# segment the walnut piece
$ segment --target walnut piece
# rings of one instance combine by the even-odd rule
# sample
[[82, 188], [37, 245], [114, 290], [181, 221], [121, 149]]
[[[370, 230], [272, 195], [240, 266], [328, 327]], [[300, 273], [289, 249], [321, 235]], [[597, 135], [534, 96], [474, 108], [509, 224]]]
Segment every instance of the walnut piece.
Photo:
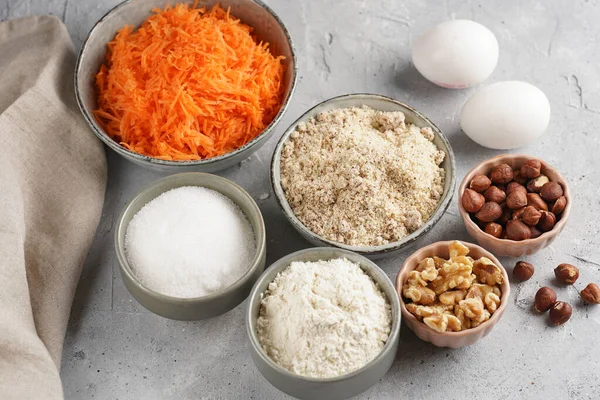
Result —
[[436, 296], [433, 290], [421, 285], [412, 286], [410, 284], [403, 286], [403, 293], [404, 297], [411, 299], [415, 303], [425, 305], [431, 304], [436, 300]]
[[439, 300], [442, 304], [449, 305], [454, 305], [459, 303], [459, 301], [463, 300], [467, 294], [466, 290], [455, 290], [451, 291], [445, 292], [439, 295]]
[[415, 270], [420, 273], [420, 278], [425, 281], [432, 281], [436, 279], [438, 275], [438, 270], [436, 267], [435, 260], [432, 258], [426, 258], [420, 262]]
[[434, 292], [438, 295], [451, 289], [468, 289], [471, 285], [474, 278], [472, 275], [472, 265], [468, 259], [462, 255], [450, 261], [445, 263], [439, 271], [439, 275], [430, 285]]
[[504, 280], [502, 273], [499, 267], [494, 264], [491, 260], [485, 257], [481, 257], [480, 259], [475, 261], [473, 265], [473, 273], [476, 275], [478, 282], [487, 284], [489, 285], [502, 284]]

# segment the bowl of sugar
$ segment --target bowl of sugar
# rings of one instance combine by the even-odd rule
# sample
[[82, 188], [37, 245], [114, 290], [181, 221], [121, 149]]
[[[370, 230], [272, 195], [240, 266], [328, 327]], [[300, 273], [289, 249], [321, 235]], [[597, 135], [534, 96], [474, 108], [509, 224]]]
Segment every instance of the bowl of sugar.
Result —
[[263, 217], [256, 203], [244, 189], [229, 180], [212, 174], [191, 172], [173, 175], [157, 180], [137, 194], [126, 206], [119, 217], [115, 234], [115, 244], [117, 256], [125, 285], [134, 298], [147, 309], [161, 316], [178, 320], [196, 320], [210, 318], [224, 313], [236, 307], [248, 297], [253, 285], [265, 268], [266, 256], [266, 243]]

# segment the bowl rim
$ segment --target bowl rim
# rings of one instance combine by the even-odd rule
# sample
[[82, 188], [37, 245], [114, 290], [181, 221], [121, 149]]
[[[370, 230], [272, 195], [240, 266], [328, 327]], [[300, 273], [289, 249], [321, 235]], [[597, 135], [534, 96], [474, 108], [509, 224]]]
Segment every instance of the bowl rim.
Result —
[[[122, 273], [141, 290], [144, 294], [166, 303], [193, 304], [218, 299], [230, 295], [240, 289], [252, 276], [260, 266], [261, 260], [266, 253], [266, 232], [264, 220], [261, 211], [254, 200], [242, 187], [227, 179], [213, 174], [198, 172], [185, 172], [167, 176], [152, 182], [137, 193], [123, 208], [117, 219], [114, 237], [114, 244], [119, 265]], [[164, 294], [150, 288], [141, 282], [132, 269], [127, 259], [125, 251], [125, 238], [127, 227], [124, 222], [124, 216], [150, 192], [166, 182], [178, 179], [185, 176], [197, 177], [200, 182], [208, 177], [232, 188], [238, 192], [240, 200], [248, 203], [253, 212], [258, 216], [259, 224], [255, 227], [246, 213], [242, 211], [253, 227], [256, 245], [256, 251], [249, 268], [239, 279], [229, 286], [204, 296], [184, 298]], [[174, 189], [189, 186], [207, 187], [199, 183], [195, 184], [187, 183], [162, 192], [145, 203], [142, 207], [162, 194]], [[234, 199], [216, 189], [207, 188], [218, 192], [236, 203]], [[118, 244], [123, 237], [123, 247]]]
[[[260, 134], [242, 146], [230, 152], [214, 157], [198, 160], [164, 160], [134, 152], [121, 145], [110, 137], [95, 120], [94, 116], [85, 107], [80, 90], [79, 76], [82, 68], [82, 60], [87, 49], [88, 43], [101, 24], [120, 8], [125, 6], [135, 0], [125, 0], [107, 11], [94, 25], [87, 35], [78, 53], [74, 74], [74, 88], [76, 100], [83, 117], [96, 136], [106, 145], [118, 153], [143, 163], [149, 163], [161, 166], [183, 166], [192, 167], [212, 164], [236, 156], [268, 138], [282, 118], [289, 106], [297, 85], [298, 75], [298, 70], [296, 50], [289, 31], [281, 19], [270, 7], [260, 0], [247, 0], [255, 3], [267, 11], [277, 22], [281, 28], [286, 38], [290, 48], [291, 56], [290, 68], [292, 73], [289, 92], [282, 101], [280, 109], [272, 120]], [[170, 2], [165, 0], [165, 5]]]
[[479, 245], [461, 240], [456, 240], [469, 248], [470, 252], [474, 249], [478, 250], [486, 257], [493, 261], [501, 270], [504, 280], [501, 286], [502, 291], [500, 305], [488, 320], [476, 327], [457, 332], [437, 332], [418, 319], [406, 309], [406, 305], [402, 293], [402, 287], [405, 280], [405, 276], [417, 266], [409, 270], [409, 263], [413, 262], [414, 255], [422, 251], [427, 251], [439, 246], [443, 246], [447, 248], [455, 240], [439, 241], [423, 247], [414, 252], [408, 257], [404, 261], [396, 277], [395, 287], [400, 301], [401, 311], [404, 318], [414, 323], [419, 323], [428, 333], [438, 336], [453, 337], [457, 338], [467, 336], [477, 335], [481, 332], [485, 332], [488, 327], [493, 327], [499, 321], [508, 305], [510, 294], [510, 281], [506, 269], [496, 257], [490, 252]]
[[[254, 352], [273, 370], [289, 378], [312, 383], [336, 383], [350, 380], [362, 374], [384, 360], [394, 348], [399, 339], [400, 334], [401, 322], [403, 315], [401, 311], [400, 304], [394, 285], [386, 273], [376, 264], [364, 256], [358, 253], [343, 249], [327, 247], [313, 247], [291, 253], [273, 262], [261, 275], [254, 285], [250, 294], [245, 317], [247, 335]], [[341, 258], [350, 255], [360, 261], [348, 260], [354, 263], [358, 263], [362, 270], [376, 283], [381, 286], [379, 282], [374, 279], [372, 275], [378, 275], [386, 287], [387, 291], [382, 290], [390, 304], [392, 316], [390, 333], [386, 342], [380, 352], [370, 361], [359, 369], [337, 377], [323, 378], [309, 377], [297, 374], [282, 367], [273, 361], [264, 350], [261, 345], [256, 332], [252, 329], [258, 318], [253, 318], [252, 311], [256, 302], [260, 305], [264, 292], [259, 292], [259, 288], [267, 279], [268, 273], [277, 269], [278, 273], [288, 268], [292, 262], [306, 260], [305, 255], [313, 253], [318, 253], [322, 251], [333, 252], [331, 257], [322, 257], [323, 260], [330, 260], [336, 258]], [[388, 292], [395, 294], [389, 297]]]
[[[570, 194], [570, 190], [566, 180], [562, 176], [558, 170], [542, 159], [538, 157], [525, 154], [500, 154], [479, 163], [466, 173], [458, 189], [458, 209], [464, 224], [467, 225], [483, 236], [495, 245], [503, 245], [510, 244], [514, 246], [525, 247], [542, 243], [547, 238], [555, 236], [562, 231], [567, 222], [571, 209], [572, 200]], [[561, 217], [555, 225], [550, 231], [544, 232], [537, 238], [532, 238], [519, 241], [497, 238], [487, 233], [483, 230], [470, 218], [470, 214], [465, 210], [462, 204], [462, 195], [475, 171], [481, 168], [500, 164], [506, 161], [513, 161], [521, 158], [537, 160], [541, 162], [543, 170], [548, 170], [557, 176], [556, 182], [560, 183], [563, 188], [563, 194], [567, 201], [566, 207], [561, 214]]]
[[[449, 141], [436, 124], [423, 114], [408, 104], [384, 95], [369, 93], [348, 93], [323, 100], [306, 111], [289, 126], [280, 138], [275, 148], [271, 161], [270, 173], [271, 185], [279, 207], [294, 227], [324, 244], [336, 248], [371, 256], [383, 254], [409, 246], [424, 236], [437, 224], [448, 208], [453, 198], [456, 184], [456, 172], [455, 156]], [[374, 99], [394, 104], [407, 109], [412, 112], [421, 120], [431, 127], [436, 137], [443, 142], [447, 150], [437, 149], [444, 151], [449, 162], [449, 168], [444, 179], [450, 178], [448, 190], [440, 200], [434, 213], [421, 227], [401, 240], [377, 246], [353, 246], [330, 240], [317, 234], [304, 225], [295, 214], [288, 202], [280, 182], [280, 162], [283, 145], [287, 142], [297, 126], [310, 113], [314, 110], [329, 103], [336, 103], [345, 99]]]

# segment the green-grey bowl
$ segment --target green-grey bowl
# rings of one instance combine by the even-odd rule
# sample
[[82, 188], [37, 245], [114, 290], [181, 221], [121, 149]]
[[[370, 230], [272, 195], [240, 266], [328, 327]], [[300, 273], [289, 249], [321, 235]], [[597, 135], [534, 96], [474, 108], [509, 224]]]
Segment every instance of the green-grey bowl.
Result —
[[[394, 362], [398, 348], [401, 317], [399, 300], [394, 286], [383, 270], [370, 260], [356, 253], [346, 250], [328, 247], [324, 248], [311, 248], [290, 254], [273, 263], [261, 276], [252, 289], [246, 315], [246, 323], [252, 359], [260, 372], [273, 386], [290, 395], [302, 399], [321, 400], [330, 400], [343, 399], [357, 395], [377, 383], [386, 373]], [[392, 323], [390, 335], [381, 352], [370, 362], [358, 370], [339, 377], [322, 379], [305, 377], [289, 371], [278, 365], [269, 357], [260, 344], [257, 333], [257, 321], [261, 305], [261, 301], [268, 286], [274, 279], [276, 275], [284, 270], [294, 261], [309, 261], [328, 260], [343, 257], [358, 264], [380, 287], [388, 299], [391, 306], [392, 318]]]
[[261, 134], [240, 148], [220, 156], [201, 160], [187, 161], [176, 161], [162, 160], [136, 153], [125, 148], [111, 138], [93, 116], [92, 111], [98, 107], [95, 86], [95, 76], [105, 59], [107, 43], [111, 41], [119, 30], [126, 25], [138, 26], [151, 15], [152, 9], [157, 8], [163, 9], [167, 4], [184, 3], [194, 4], [194, 0], [171, 1], [167, 0], [127, 0], [112, 9], [95, 24], [84, 43], [78, 56], [75, 74], [75, 85], [76, 99], [84, 117], [94, 133], [111, 149], [131, 162], [150, 169], [166, 171], [173, 173], [190, 171], [213, 172], [233, 166], [249, 156], [260, 148], [272, 134], [287, 108], [293, 95], [297, 79], [297, 68], [295, 52], [291, 37], [287, 29], [275, 12], [260, 0], [200, 0], [198, 6], [210, 7], [218, 3], [225, 8], [231, 7], [231, 14], [253, 28], [253, 32], [260, 40], [270, 43], [269, 47], [274, 54], [284, 56], [285, 70], [283, 80], [283, 98], [281, 108], [272, 121]]
[[[454, 194], [455, 180], [455, 159], [450, 143], [437, 126], [424, 115], [409, 105], [383, 95], [358, 93], [344, 95], [326, 100], [316, 105], [291, 124], [280, 139], [274, 151], [271, 166], [271, 181], [275, 196], [281, 209], [294, 228], [307, 240], [315, 246], [331, 246], [356, 252], [372, 259], [390, 256], [398, 253], [414, 243], [425, 235], [437, 224], [448, 207]], [[399, 241], [377, 246], [352, 246], [330, 240], [316, 234], [303, 224], [295, 215], [287, 200], [281, 184], [280, 173], [281, 153], [284, 145], [295, 130], [299, 123], [306, 122], [320, 113], [342, 108], [359, 107], [364, 105], [380, 111], [400, 111], [404, 113], [408, 123], [412, 123], [420, 127], [429, 127], [433, 130], [434, 138], [433, 143], [441, 150], [445, 152], [446, 156], [441, 166], [446, 172], [444, 191], [436, 210], [430, 218], [418, 229]]]
[[[213, 317], [224, 313], [236, 307], [248, 297], [253, 285], [264, 270], [266, 261], [266, 238], [263, 217], [256, 203], [246, 191], [234, 183], [226, 179], [215, 175], [203, 173], [182, 173], [169, 176], [155, 181], [135, 196], [125, 207], [118, 219], [115, 235], [115, 242], [116, 252], [125, 285], [133, 297], [148, 310], [165, 317], [178, 320], [197, 320]], [[159, 293], [143, 285], [133, 272], [128, 262], [125, 251], [125, 238], [128, 225], [136, 213], [146, 204], [166, 191], [183, 186], [199, 186], [214, 190], [221, 193], [231, 199], [242, 211], [246, 216], [251, 224], [254, 231], [256, 242], [256, 253], [246, 274], [229, 287], [202, 297], [192, 298], [178, 298]]]

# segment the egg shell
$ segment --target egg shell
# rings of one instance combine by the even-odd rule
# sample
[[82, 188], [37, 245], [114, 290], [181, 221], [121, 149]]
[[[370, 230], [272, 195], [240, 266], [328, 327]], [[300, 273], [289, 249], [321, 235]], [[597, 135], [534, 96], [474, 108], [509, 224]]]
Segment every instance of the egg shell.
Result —
[[412, 47], [412, 55], [413, 63], [418, 71], [427, 79], [437, 85], [447, 88], [466, 88], [482, 82], [491, 75], [497, 65], [499, 53], [498, 41], [493, 33], [483, 25], [470, 20], [452, 20], [437, 25], [419, 37]]
[[539, 88], [526, 82], [518, 81], [503, 81], [486, 86], [472, 95], [463, 107], [460, 119], [462, 130], [473, 140], [483, 146], [494, 149], [510, 149], [528, 145], [541, 136], [545, 131], [549, 123], [551, 112], [550, 104], [547, 97]]

